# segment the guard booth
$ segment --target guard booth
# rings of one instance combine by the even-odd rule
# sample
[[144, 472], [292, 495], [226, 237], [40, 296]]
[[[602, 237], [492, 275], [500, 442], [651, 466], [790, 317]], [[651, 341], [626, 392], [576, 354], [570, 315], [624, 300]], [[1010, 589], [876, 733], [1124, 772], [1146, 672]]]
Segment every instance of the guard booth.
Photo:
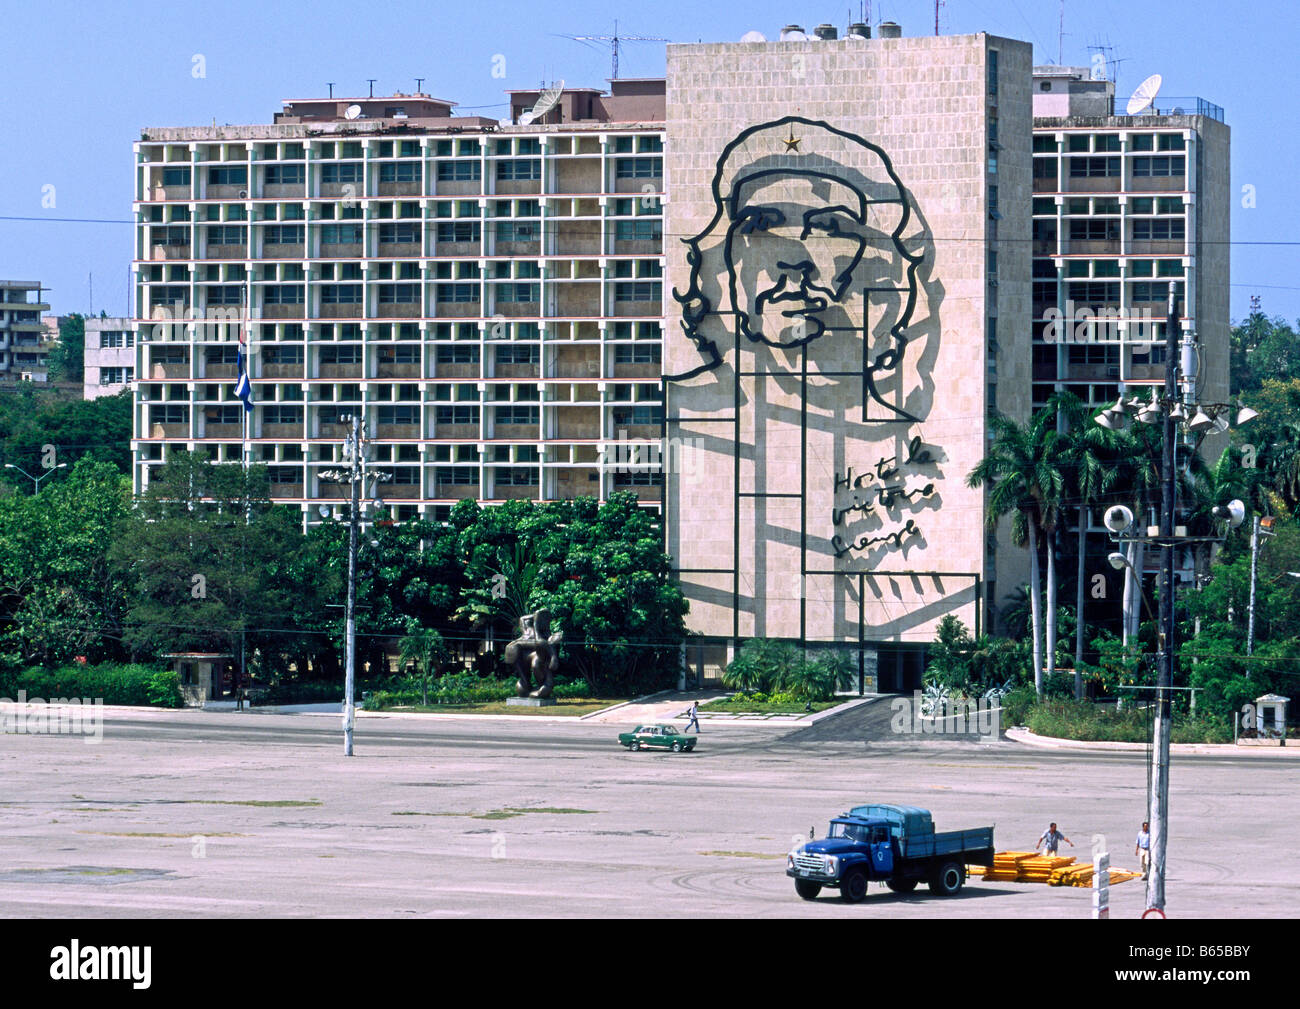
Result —
[[1285, 741], [1286, 735], [1288, 697], [1270, 693], [1258, 697], [1255, 702], [1256, 727], [1259, 738], [1281, 739]]
[[234, 691], [235, 661], [233, 655], [225, 653], [207, 653], [193, 652], [168, 654], [161, 656], [169, 662], [180, 677], [182, 696], [187, 707], [203, 707], [207, 701], [220, 699], [229, 691]]

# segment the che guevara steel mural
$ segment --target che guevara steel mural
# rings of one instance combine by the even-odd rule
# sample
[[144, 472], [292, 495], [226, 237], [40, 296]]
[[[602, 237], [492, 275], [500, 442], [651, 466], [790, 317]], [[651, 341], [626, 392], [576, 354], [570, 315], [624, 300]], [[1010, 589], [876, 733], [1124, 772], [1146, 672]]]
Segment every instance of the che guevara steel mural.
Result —
[[[859, 382], [860, 422], [869, 439], [885, 443], [894, 437], [898, 448], [835, 470], [830, 545], [835, 556], [879, 554], [922, 541], [923, 533], [911, 512], [939, 504], [934, 480], [938, 449], [923, 444], [916, 428], [930, 410], [933, 384], [925, 368], [932, 367], [939, 340], [932, 305], [922, 328], [924, 356], [913, 351], [918, 300], [927, 297], [921, 277], [929, 241], [890, 158], [881, 147], [822, 121], [792, 115], [745, 129], [721, 150], [712, 181], [713, 217], [698, 235], [684, 239], [690, 281], [672, 293], [681, 307], [681, 328], [699, 353], [699, 364], [668, 378], [683, 383], [720, 370], [728, 350], [771, 348], [803, 382], [802, 395], [810, 394], [808, 361], [796, 363], [797, 355], [819, 362], [813, 372], [817, 383]], [[905, 364], [918, 380], [909, 389], [904, 380]]]

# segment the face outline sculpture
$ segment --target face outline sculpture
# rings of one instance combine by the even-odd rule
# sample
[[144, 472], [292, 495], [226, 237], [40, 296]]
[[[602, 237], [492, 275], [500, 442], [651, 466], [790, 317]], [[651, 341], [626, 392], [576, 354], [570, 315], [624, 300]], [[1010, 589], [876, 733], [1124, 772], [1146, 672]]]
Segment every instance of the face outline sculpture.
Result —
[[[839, 338], [862, 342], [863, 422], [917, 421], [905, 408], [886, 401], [877, 386], [889, 383], [901, 370], [919, 289], [917, 272], [925, 253], [907, 247], [917, 243], [908, 195], [884, 150], [863, 139], [819, 121], [790, 116], [746, 129], [723, 149], [712, 184], [715, 215], [698, 235], [684, 241], [691, 270], [688, 288], [672, 292], [682, 307], [682, 328], [703, 356], [703, 363], [667, 380], [684, 381], [720, 366], [723, 360], [713, 320], [728, 316], [735, 337], [789, 351], [804, 348], [818, 339]], [[871, 345], [869, 301], [890, 313], [888, 330]], [[713, 277], [725, 277], [715, 294]]]

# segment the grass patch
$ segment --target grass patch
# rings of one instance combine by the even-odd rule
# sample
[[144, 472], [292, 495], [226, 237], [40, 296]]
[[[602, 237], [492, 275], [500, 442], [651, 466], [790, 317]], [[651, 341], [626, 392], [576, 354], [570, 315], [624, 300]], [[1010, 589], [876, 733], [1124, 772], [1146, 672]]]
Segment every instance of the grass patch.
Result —
[[[1050, 699], [1028, 706], [1022, 720], [1025, 726], [1038, 735], [1080, 741], [1106, 741], [1148, 743], [1150, 730], [1147, 712], [1135, 710], [1114, 711], [1113, 706], [1069, 699]], [[1232, 743], [1231, 726], [1205, 719], [1176, 715], [1171, 730], [1171, 741], [1177, 743]]]
[[597, 711], [628, 698], [561, 698], [556, 704], [543, 707], [511, 706], [502, 701], [467, 704], [414, 705], [386, 707], [383, 711], [418, 713], [495, 714], [557, 716], [572, 716], [577, 717]]
[[767, 859], [774, 860], [787, 858], [785, 854], [762, 853], [757, 852], [737, 851], [712, 851], [701, 851], [697, 853], [704, 856], [713, 856], [743, 858]]
[[324, 805], [322, 800], [311, 800], [178, 800], [183, 804], [224, 805], [280, 808], [291, 807], [312, 807]]
[[560, 807], [508, 807], [481, 813], [477, 812], [441, 812], [395, 811], [391, 815], [447, 817], [464, 817], [487, 820], [498, 820], [512, 818], [531, 813], [540, 813], [556, 815], [579, 814], [594, 814], [598, 811], [584, 809]]
[[741, 694], [736, 694], [728, 697], [710, 701], [700, 706], [700, 710], [706, 712], [769, 714], [800, 714], [815, 713], [833, 708], [844, 702], [840, 700], [813, 702], [808, 710], [803, 702], [789, 701], [756, 700]]
[[143, 832], [115, 832], [93, 831], [77, 831], [78, 834], [88, 835], [118, 837], [167, 838], [179, 838], [190, 839], [197, 836], [208, 837], [245, 837], [250, 835], [228, 832], [211, 832], [195, 831], [184, 833]]

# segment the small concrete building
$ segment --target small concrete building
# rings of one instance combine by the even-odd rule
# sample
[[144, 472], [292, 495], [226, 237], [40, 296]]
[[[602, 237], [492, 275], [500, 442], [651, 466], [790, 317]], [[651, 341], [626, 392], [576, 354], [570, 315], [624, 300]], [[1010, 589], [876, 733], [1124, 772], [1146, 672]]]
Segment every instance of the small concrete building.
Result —
[[85, 323], [84, 366], [84, 399], [89, 400], [114, 395], [130, 387], [135, 380], [135, 322], [127, 318], [88, 318]]

